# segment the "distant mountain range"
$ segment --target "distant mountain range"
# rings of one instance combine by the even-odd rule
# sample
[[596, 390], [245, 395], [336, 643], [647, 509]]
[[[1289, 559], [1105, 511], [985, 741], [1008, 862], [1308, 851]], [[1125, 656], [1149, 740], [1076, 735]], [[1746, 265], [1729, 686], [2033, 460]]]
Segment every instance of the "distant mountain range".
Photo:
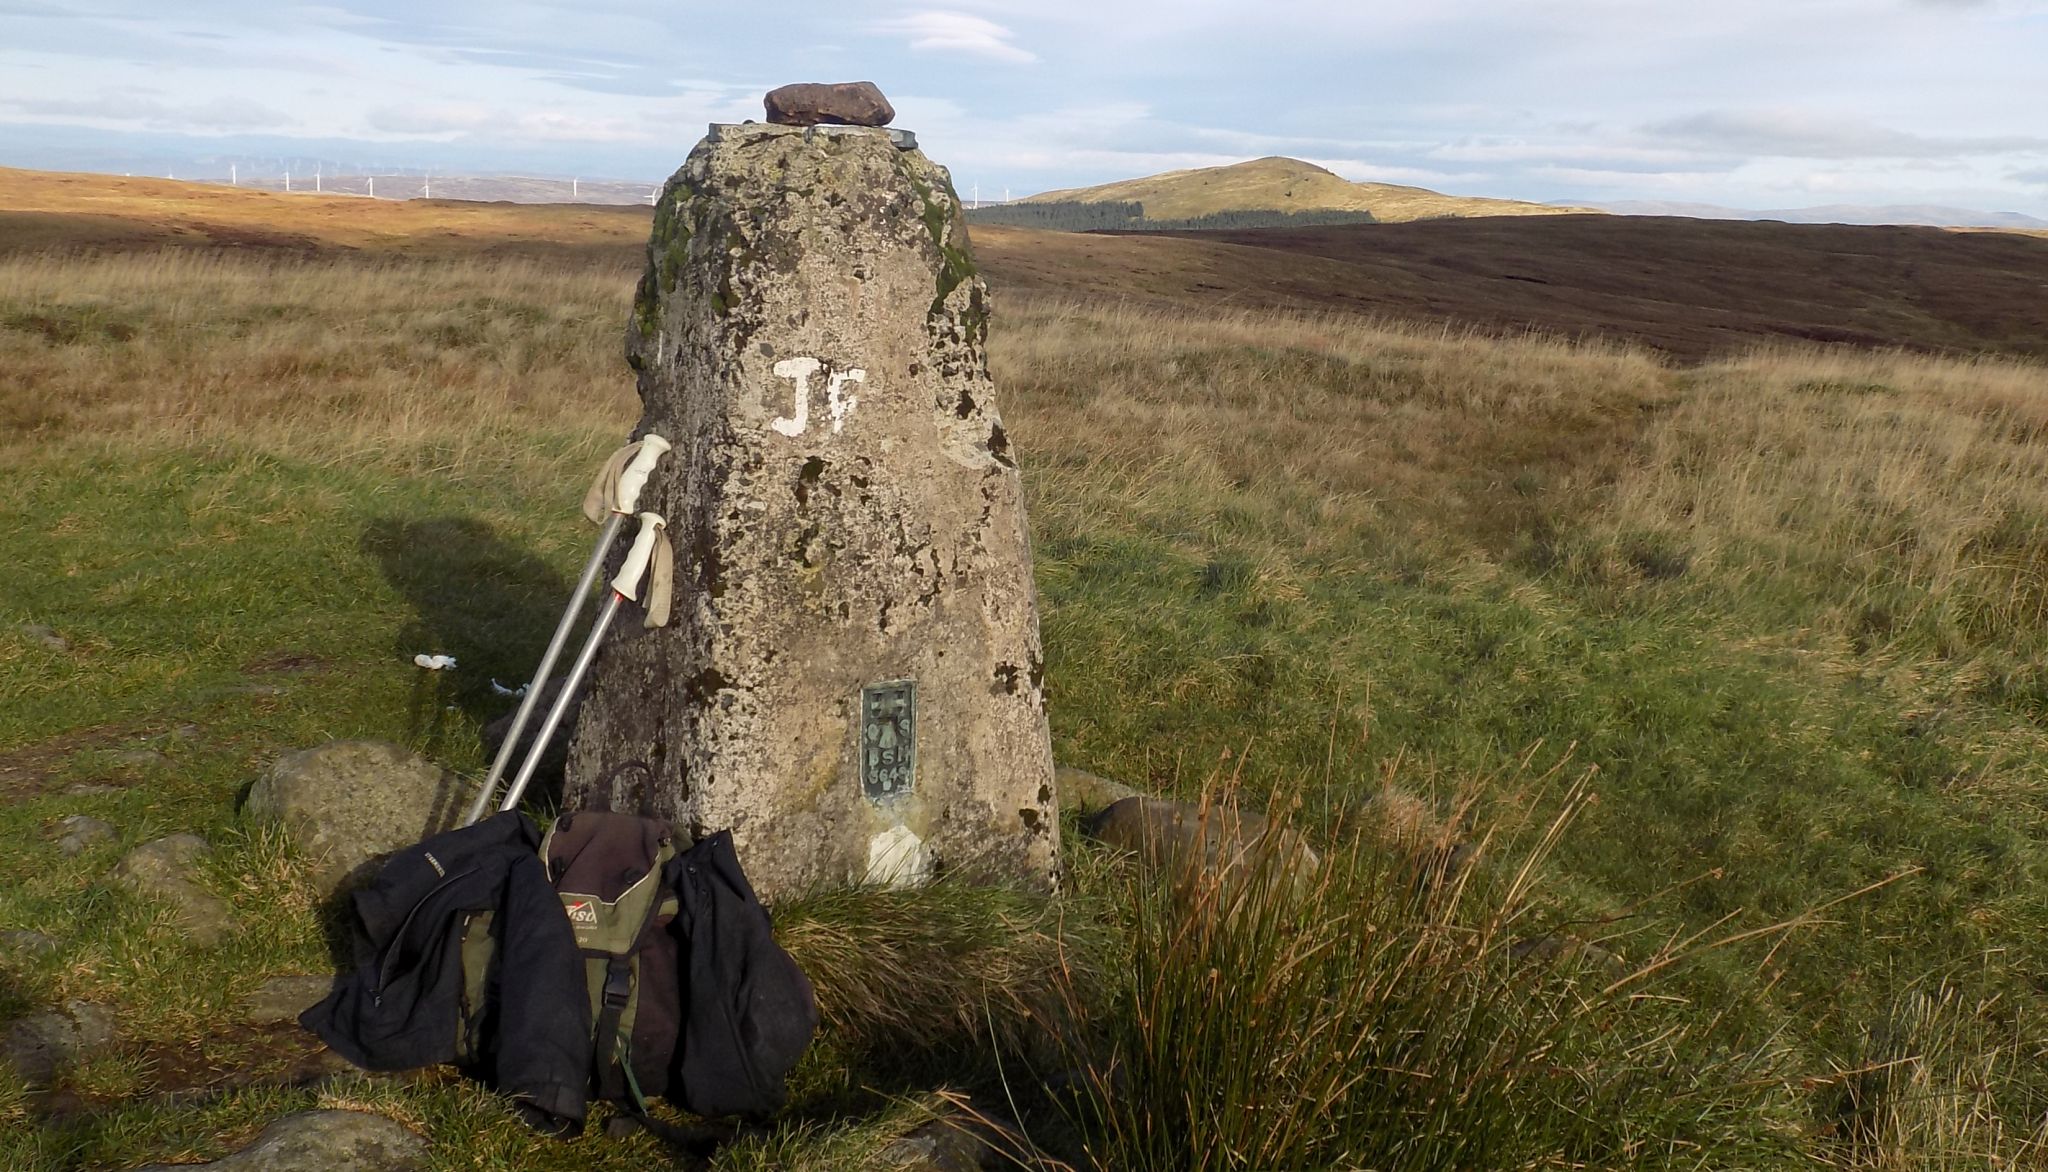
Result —
[[1269, 157], [1232, 165], [1177, 171], [1090, 187], [1049, 191], [1028, 197], [1018, 203], [1141, 202], [1147, 219], [1188, 220], [1241, 211], [1297, 212], [1368, 211], [1378, 222], [1389, 223], [1423, 219], [1584, 213], [1595, 209], [1554, 206], [1513, 200], [1448, 195], [1419, 187], [1349, 181], [1322, 167], [1287, 157]]
[[1596, 205], [1604, 210], [1622, 215], [1679, 217], [1701, 219], [1776, 221], [1797, 224], [1891, 225], [1945, 227], [1971, 227], [2036, 230], [2048, 229], [2048, 221], [2014, 212], [1984, 212], [1967, 209], [1927, 205], [1827, 205], [1795, 209], [1747, 210], [1702, 203], [1655, 201], [1615, 201]]

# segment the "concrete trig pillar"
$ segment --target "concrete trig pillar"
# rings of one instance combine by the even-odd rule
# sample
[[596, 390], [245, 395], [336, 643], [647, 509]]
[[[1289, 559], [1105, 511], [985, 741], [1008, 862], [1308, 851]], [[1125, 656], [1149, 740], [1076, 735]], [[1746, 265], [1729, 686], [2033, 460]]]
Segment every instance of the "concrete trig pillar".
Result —
[[[635, 434], [657, 431], [676, 445], [640, 500], [667, 517], [677, 556], [675, 614], [668, 628], [645, 632], [626, 622], [598, 659], [570, 755], [567, 801], [673, 817], [702, 833], [730, 827], [749, 876], [767, 897], [822, 883], [913, 882], [947, 870], [1049, 888], [1057, 877], [1057, 807], [1043, 697], [1040, 645], [1020, 479], [984, 361], [989, 309], [951, 181], [903, 132], [867, 126], [715, 125], [662, 192], [627, 341], [645, 411]], [[652, 780], [630, 771], [592, 792], [616, 765], [645, 760]]]

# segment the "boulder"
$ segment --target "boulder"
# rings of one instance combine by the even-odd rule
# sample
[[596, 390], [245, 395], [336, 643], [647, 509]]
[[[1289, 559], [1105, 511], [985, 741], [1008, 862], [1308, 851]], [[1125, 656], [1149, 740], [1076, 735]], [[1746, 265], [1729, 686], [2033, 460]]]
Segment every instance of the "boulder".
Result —
[[454, 825], [460, 819], [472, 788], [462, 778], [397, 745], [368, 741], [339, 741], [284, 755], [257, 780], [249, 792], [245, 810], [256, 820], [281, 826], [314, 867], [314, 880], [324, 894], [331, 895], [371, 875], [381, 857]]
[[1547, 934], [1516, 939], [1510, 943], [1509, 952], [1511, 959], [1524, 964], [1573, 968], [1589, 972], [1606, 981], [1618, 980], [1629, 971], [1627, 962], [1617, 954], [1602, 947], [1565, 934]]
[[834, 124], [882, 128], [894, 119], [894, 108], [873, 82], [847, 83], [800, 83], [783, 86], [769, 92], [764, 100], [767, 121], [772, 124], [802, 126]]
[[199, 885], [194, 876], [212, 850], [204, 839], [190, 833], [174, 835], [140, 845], [123, 857], [111, 874], [114, 882], [140, 895], [168, 903], [181, 930], [194, 942], [207, 947], [217, 943], [224, 937], [233, 917], [228, 904]]
[[273, 1025], [296, 1021], [302, 1011], [322, 1001], [330, 992], [334, 981], [328, 976], [298, 976], [289, 975], [269, 978], [241, 1002], [240, 1017], [249, 1025]]
[[876, 1166], [896, 1172], [991, 1172], [1048, 1166], [1048, 1161], [1023, 1136], [1021, 1129], [993, 1110], [977, 1104], [942, 1100], [932, 1118], [893, 1140], [880, 1151]]
[[0, 957], [17, 963], [54, 953], [60, 947], [57, 940], [43, 933], [27, 929], [10, 929], [0, 932]]
[[946, 1120], [938, 1120], [921, 1126], [912, 1132], [890, 1142], [881, 1152], [879, 1164], [896, 1172], [978, 1172], [1011, 1166], [996, 1146], [977, 1130]]
[[29, 622], [20, 624], [17, 629], [25, 637], [52, 651], [61, 652], [70, 650], [70, 643], [47, 624]]
[[1142, 796], [1140, 791], [1122, 783], [1093, 773], [1069, 766], [1058, 766], [1055, 771], [1056, 783], [1061, 808], [1087, 812], [1100, 811], [1126, 798]]
[[20, 1079], [32, 1088], [47, 1088], [65, 1070], [83, 1060], [113, 1048], [119, 1038], [111, 1014], [102, 1007], [79, 1001], [70, 1001], [61, 1012], [41, 1012], [12, 1022], [0, 1044], [0, 1062], [11, 1068]]
[[290, 1115], [273, 1122], [249, 1145], [238, 1152], [209, 1163], [194, 1165], [151, 1164], [135, 1172], [191, 1172], [202, 1168], [218, 1172], [415, 1172], [426, 1167], [428, 1144], [400, 1124], [381, 1115], [351, 1110], [313, 1110]]
[[1197, 876], [1219, 877], [1276, 856], [1298, 889], [1312, 882], [1321, 864], [1316, 852], [1293, 829], [1273, 827], [1267, 818], [1224, 801], [1206, 804], [1134, 795], [1115, 802], [1087, 822], [1086, 833], [1113, 849], [1130, 853], [1150, 868], [1172, 872], [1178, 881]]
[[68, 857], [75, 856], [92, 846], [113, 840], [117, 835], [116, 827], [106, 821], [86, 815], [70, 815], [59, 820], [55, 827], [59, 834], [58, 847], [61, 853]]
[[1344, 832], [1361, 835], [1389, 856], [1402, 860], [1413, 876], [1419, 891], [1452, 888], [1479, 859], [1478, 846], [1464, 840], [1460, 817], [1441, 811], [1435, 803], [1398, 787], [1388, 785], [1347, 809], [1340, 824]]

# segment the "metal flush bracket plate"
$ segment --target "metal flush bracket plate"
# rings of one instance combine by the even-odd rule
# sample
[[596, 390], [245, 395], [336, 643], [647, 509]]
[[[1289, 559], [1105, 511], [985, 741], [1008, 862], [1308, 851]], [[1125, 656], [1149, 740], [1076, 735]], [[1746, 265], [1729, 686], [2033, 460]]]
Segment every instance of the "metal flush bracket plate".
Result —
[[914, 785], [916, 750], [916, 684], [914, 680], [883, 681], [865, 686], [861, 694], [861, 717], [860, 770], [863, 795], [870, 801], [883, 801], [909, 795]]

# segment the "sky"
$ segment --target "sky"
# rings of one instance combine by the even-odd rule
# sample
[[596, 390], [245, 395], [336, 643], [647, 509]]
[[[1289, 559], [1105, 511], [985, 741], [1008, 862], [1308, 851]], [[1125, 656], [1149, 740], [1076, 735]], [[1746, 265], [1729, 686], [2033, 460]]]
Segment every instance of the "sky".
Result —
[[963, 194], [989, 199], [1271, 155], [1303, 158], [1350, 178], [1541, 201], [1683, 200], [1761, 209], [1830, 204], [1937, 204], [2048, 217], [2048, 0], [961, 0], [948, 4], [795, 0], [330, 0], [0, 0], [0, 166], [205, 175], [317, 158], [327, 166], [658, 180], [673, 171], [711, 122], [762, 118], [761, 94], [788, 81], [875, 80]]

